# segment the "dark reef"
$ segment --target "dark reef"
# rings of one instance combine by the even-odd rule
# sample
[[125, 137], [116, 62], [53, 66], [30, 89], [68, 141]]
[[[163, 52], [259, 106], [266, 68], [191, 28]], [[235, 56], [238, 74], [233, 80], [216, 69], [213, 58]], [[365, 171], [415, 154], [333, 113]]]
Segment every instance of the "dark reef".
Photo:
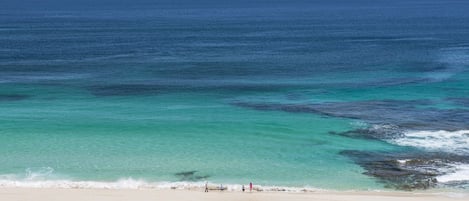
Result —
[[339, 102], [330, 102], [315, 104], [293, 104], [279, 103], [257, 102], [252, 102], [234, 101], [231, 104], [236, 106], [258, 110], [271, 111], [281, 111], [295, 113], [312, 113], [326, 116], [343, 118], [358, 119], [373, 124], [386, 124], [395, 125], [401, 128], [418, 130], [422, 129], [427, 130], [446, 130], [450, 131], [457, 130], [469, 129], [469, 124], [466, 123], [469, 118], [469, 109], [439, 109], [431, 107], [431, 101], [427, 100], [371, 100], [369, 101]]
[[419, 189], [427, 189], [438, 185], [437, 176], [445, 174], [451, 168], [451, 164], [467, 161], [469, 161], [469, 156], [463, 156], [451, 154], [439, 153], [427, 153], [423, 152], [403, 153], [394, 153], [372, 152], [347, 150], [340, 153], [350, 158], [356, 163], [365, 169], [364, 174], [375, 177], [385, 184], [386, 187], [409, 191]]
[[198, 181], [209, 178], [211, 176], [207, 175], [197, 175], [197, 172], [199, 171], [185, 171], [181, 172], [175, 173], [175, 176], [179, 177], [180, 179], [178, 180], [183, 181]]
[[17, 101], [24, 100], [30, 98], [30, 96], [28, 95], [11, 94], [10, 95], [0, 94], [0, 102], [7, 101]]

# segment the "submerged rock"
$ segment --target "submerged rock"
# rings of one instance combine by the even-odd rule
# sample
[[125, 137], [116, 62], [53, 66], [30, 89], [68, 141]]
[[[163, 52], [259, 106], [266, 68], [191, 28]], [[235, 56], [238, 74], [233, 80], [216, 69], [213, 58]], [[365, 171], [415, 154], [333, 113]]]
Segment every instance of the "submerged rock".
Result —
[[382, 125], [374, 125], [370, 127], [366, 128], [361, 128], [353, 130], [342, 132], [334, 132], [332, 131], [328, 133], [330, 134], [337, 135], [354, 138], [358, 138], [371, 139], [381, 140], [394, 139], [399, 138], [404, 136], [403, 130], [398, 127], [399, 126], [388, 124], [384, 124]]
[[152, 94], [156, 94], [159, 92], [159, 88], [157, 86], [142, 84], [116, 84], [112, 85], [97, 85], [89, 87], [88, 86], [88, 90], [90, 90], [93, 95], [98, 96], [128, 96], [137, 95]]
[[469, 124], [466, 123], [469, 118], [469, 109], [441, 109], [430, 107], [433, 102], [426, 100], [370, 100], [368, 101], [336, 102], [332, 102], [308, 104], [298, 104], [259, 102], [251, 102], [235, 101], [230, 104], [240, 107], [266, 111], [281, 111], [293, 113], [312, 113], [327, 116], [354, 119], [358, 119], [371, 124], [384, 125], [395, 125], [403, 129], [426, 130], [445, 130], [449, 131], [469, 129]]
[[467, 161], [469, 161], [469, 157], [451, 154], [435, 153], [414, 152], [408, 153], [394, 153], [372, 152], [347, 150], [340, 153], [348, 157], [365, 169], [364, 174], [375, 177], [385, 184], [386, 187], [409, 191], [419, 189], [427, 189], [437, 186], [438, 181], [435, 177], [445, 174], [448, 169], [452, 167], [451, 164]]
[[175, 173], [175, 177], [176, 176], [180, 177], [180, 181], [198, 181], [209, 178], [209, 175], [197, 175], [195, 174], [199, 171], [185, 171], [181, 172]]
[[31, 97], [27, 95], [13, 94], [6, 95], [4, 94], [0, 94], [0, 102], [5, 101], [18, 101], [23, 100], [29, 98]]
[[451, 98], [445, 99], [457, 105], [468, 107], [469, 107], [469, 98], [464, 98], [458, 97], [460, 98]]

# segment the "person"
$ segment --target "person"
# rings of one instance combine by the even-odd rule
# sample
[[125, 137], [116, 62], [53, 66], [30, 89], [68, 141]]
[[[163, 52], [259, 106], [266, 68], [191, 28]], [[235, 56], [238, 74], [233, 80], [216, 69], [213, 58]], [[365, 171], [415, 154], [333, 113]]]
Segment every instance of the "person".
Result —
[[206, 182], [205, 185], [205, 192], [208, 192], [208, 182]]
[[252, 182], [250, 182], [249, 186], [250, 184], [249, 188], [250, 186], [250, 192], [252, 192], [253, 186]]
[[243, 184], [242, 186], [242, 190], [244, 193], [245, 189], [245, 186]]
[[222, 184], [220, 184], [220, 190], [223, 191], [224, 189]]

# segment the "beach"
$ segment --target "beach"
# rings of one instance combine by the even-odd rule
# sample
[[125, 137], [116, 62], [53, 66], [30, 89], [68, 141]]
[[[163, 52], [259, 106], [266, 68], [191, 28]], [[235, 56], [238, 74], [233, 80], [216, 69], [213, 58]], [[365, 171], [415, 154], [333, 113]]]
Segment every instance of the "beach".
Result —
[[167, 201], [180, 200], [195, 200], [216, 201], [220, 200], [229, 201], [238, 201], [242, 200], [259, 201], [281, 201], [285, 200], [294, 201], [312, 200], [319, 201], [377, 201], [375, 200], [386, 201], [398, 200], [403, 201], [447, 201], [466, 200], [469, 198], [467, 194], [453, 193], [423, 193], [401, 192], [333, 192], [325, 191], [306, 193], [267, 192], [213, 192], [205, 193], [201, 191], [187, 190], [137, 190], [83, 189], [61, 189], [13, 188], [0, 188], [0, 200], [5, 201], [51, 201], [60, 200], [77, 201], [88, 200], [111, 201], [125, 201], [129, 200], [142, 201], [163, 200]]

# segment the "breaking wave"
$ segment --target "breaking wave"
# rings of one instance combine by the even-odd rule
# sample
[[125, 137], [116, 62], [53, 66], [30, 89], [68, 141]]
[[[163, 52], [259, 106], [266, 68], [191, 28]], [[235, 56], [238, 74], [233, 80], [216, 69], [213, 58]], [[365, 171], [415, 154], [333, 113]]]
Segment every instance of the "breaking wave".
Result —
[[[18, 174], [6, 174], [0, 175], [0, 188], [55, 188], [78, 189], [174, 189], [203, 190], [205, 187], [205, 181], [195, 182], [188, 182], [184, 181], [178, 182], [170, 182], [162, 181], [154, 182], [143, 179], [123, 178], [113, 181], [101, 181], [81, 180], [63, 179], [67, 176], [60, 176], [54, 173], [54, 169], [50, 167], [40, 167], [38, 168], [27, 168], [24, 173]], [[275, 192], [305, 192], [324, 191], [323, 189], [308, 187], [268, 186], [256, 185], [252, 189], [256, 191]], [[208, 182], [208, 186], [210, 190], [220, 190], [221, 186], [226, 191], [242, 191], [242, 184], [224, 184]]]
[[461, 155], [465, 155], [469, 154], [469, 130], [449, 131], [439, 130], [441, 131], [409, 131], [403, 133], [403, 137], [391, 140], [392, 143], [403, 146], [410, 146], [425, 149], [431, 151], [439, 151], [451, 153]]
[[446, 174], [439, 176], [436, 178], [438, 182], [448, 183], [451, 182], [469, 181], [469, 164], [453, 164], [451, 169], [453, 169], [451, 171]]
[[[9, 188], [13, 187], [28, 188], [56, 188], [79, 189], [185, 189], [189, 190], [200, 189], [200, 190], [204, 189], [205, 183], [201, 182], [150, 182], [143, 179], [124, 178], [116, 181], [84, 181], [62, 180], [16, 180], [0, 179], [0, 188]], [[306, 192], [325, 191], [322, 189], [307, 187], [297, 187], [275, 186], [264, 186], [256, 185], [254, 189], [255, 191], [274, 192]], [[239, 184], [223, 184], [222, 186], [225, 191], [241, 191], [243, 185]], [[208, 185], [210, 190], [220, 190], [221, 184], [209, 183]]]
[[[402, 146], [407, 146], [414, 147], [431, 152], [438, 152], [458, 155], [463, 156], [469, 156], [469, 130], [446, 131], [442, 130], [436, 131], [409, 131], [403, 132], [400, 137], [393, 139], [387, 141]], [[442, 174], [435, 178], [439, 183], [450, 184], [454, 184], [457, 186], [465, 186], [469, 184], [469, 161], [464, 161], [460, 162], [446, 162], [445, 167], [434, 167]]]

